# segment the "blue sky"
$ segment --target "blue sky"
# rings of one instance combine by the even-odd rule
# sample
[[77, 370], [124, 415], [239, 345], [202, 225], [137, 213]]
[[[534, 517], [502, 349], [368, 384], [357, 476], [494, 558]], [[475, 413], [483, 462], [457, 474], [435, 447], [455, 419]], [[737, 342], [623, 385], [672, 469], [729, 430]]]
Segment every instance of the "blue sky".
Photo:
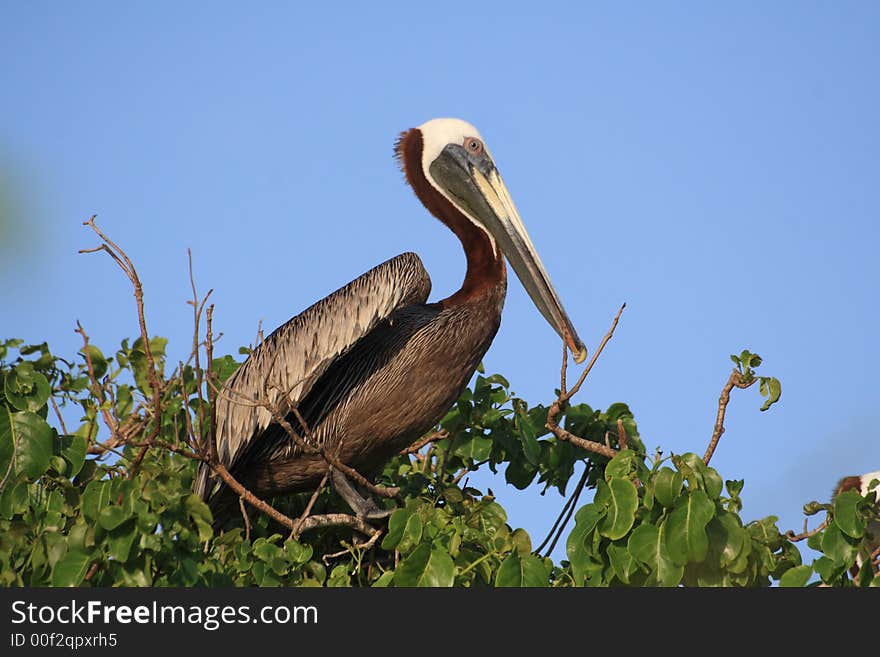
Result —
[[[617, 332], [579, 398], [597, 408], [625, 400], [634, 410], [647, 446], [702, 453], [711, 434], [719, 391], [732, 366], [727, 355], [747, 347], [765, 357], [762, 372], [782, 380], [783, 400], [766, 414], [756, 389], [735, 393], [714, 464], [725, 478], [745, 478], [745, 519], [777, 513], [782, 528], [799, 527], [803, 502], [826, 498], [838, 477], [880, 468], [878, 306], [880, 51], [876, 39], [880, 8], [876, 3], [541, 3], [528, 8], [505, 3], [384, 3], [297, 7], [290, 3], [139, 4], [0, 3], [0, 231], [0, 336], [49, 341], [56, 354], [71, 356], [79, 347], [76, 319], [107, 352], [138, 330], [128, 282], [105, 256], [76, 254], [97, 241], [80, 223], [97, 212], [99, 224], [134, 258], [144, 282], [150, 331], [170, 338], [172, 358], [184, 358], [191, 337], [186, 248], [192, 247], [199, 287], [214, 288], [215, 324], [224, 334], [221, 352], [253, 341], [260, 318], [269, 330], [367, 269], [405, 250], [417, 251], [432, 276], [435, 300], [458, 289], [465, 262], [455, 236], [427, 214], [404, 183], [390, 155], [397, 133], [437, 116], [457, 116], [476, 124], [486, 140], [570, 316], [592, 351], [622, 301], [629, 304]], [[550, 401], [558, 379], [560, 343], [516, 281], [511, 283], [501, 328], [484, 365], [507, 376], [518, 394], [534, 403]], [[480, 477], [509, 509], [510, 521], [540, 540], [563, 502], [557, 495], [514, 491], [502, 478]]]

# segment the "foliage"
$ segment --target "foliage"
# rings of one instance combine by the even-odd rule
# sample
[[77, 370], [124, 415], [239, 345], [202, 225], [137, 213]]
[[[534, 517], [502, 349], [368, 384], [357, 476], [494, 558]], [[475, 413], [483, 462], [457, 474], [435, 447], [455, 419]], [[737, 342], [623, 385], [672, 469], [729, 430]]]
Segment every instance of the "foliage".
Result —
[[[156, 414], [143, 340], [126, 341], [110, 356], [90, 344], [72, 362], [53, 355], [46, 344], [0, 343], [0, 581], [5, 586], [219, 586], [657, 586], [692, 585], [709, 586], [804, 585], [808, 582], [866, 586], [877, 581], [866, 565], [853, 583], [848, 575], [869, 522], [876, 517], [876, 505], [852, 492], [840, 494], [832, 505], [808, 504], [804, 512], [828, 511], [830, 522], [809, 544], [823, 555], [806, 566], [795, 544], [778, 531], [775, 516], [744, 524], [740, 517], [743, 480], [726, 481], [694, 453], [648, 458], [629, 407], [618, 403], [601, 412], [581, 403], [564, 408], [564, 428], [575, 435], [618, 447], [618, 420], [623, 424], [628, 447], [609, 460], [557, 439], [545, 428], [547, 408], [514, 397], [504, 377], [480, 373], [440, 424], [449, 437], [429, 443], [416, 455], [400, 455], [389, 461], [378, 483], [400, 487], [403, 500], [389, 518], [380, 539], [369, 547], [348, 527], [331, 527], [307, 532], [296, 539], [261, 513], [252, 512], [250, 524], [215, 533], [210, 509], [191, 492], [196, 462], [166, 447], [142, 447], [149, 434], [171, 447], [186, 448], [188, 432], [209, 422], [211, 408], [198, 395], [202, 374], [193, 363], [179, 365], [166, 377], [165, 340], [154, 338], [149, 345], [160, 376], [161, 404]], [[576, 471], [596, 494], [578, 510], [566, 544], [567, 559], [557, 563], [535, 551], [529, 534], [510, 526], [504, 510], [493, 497], [468, 485], [467, 474], [481, 467], [503, 470], [507, 482], [521, 489], [534, 485], [566, 495]], [[273, 502], [283, 512], [297, 518], [311, 496], [304, 494]], [[348, 510], [331, 491], [318, 495], [312, 513]], [[221, 381], [238, 365], [229, 355], [211, 362]], [[108, 421], [128, 440], [111, 448], [105, 426]], [[761, 364], [749, 354], [742, 374]], [[778, 382], [768, 378], [767, 391], [778, 398]], [[76, 417], [75, 428], [62, 423]]]

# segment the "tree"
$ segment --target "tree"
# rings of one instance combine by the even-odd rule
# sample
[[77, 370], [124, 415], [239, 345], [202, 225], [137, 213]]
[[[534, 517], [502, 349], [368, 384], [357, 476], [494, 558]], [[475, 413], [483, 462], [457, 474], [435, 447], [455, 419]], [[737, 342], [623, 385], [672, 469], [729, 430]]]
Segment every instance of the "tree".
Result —
[[[708, 464], [724, 430], [724, 415], [733, 389], [758, 385], [767, 409], [781, 396], [779, 381], [755, 374], [762, 361], [755, 353], [741, 352], [720, 396], [716, 426], [705, 454], [648, 454], [629, 406], [619, 402], [602, 411], [571, 401], [613, 334], [623, 307], [575, 385], [568, 389], [564, 357], [560, 387], [549, 407], [513, 397], [505, 378], [480, 372], [437, 428], [390, 461], [372, 490], [396, 508], [387, 521], [367, 522], [353, 515], [328, 487], [278, 500], [258, 500], [219, 465], [209, 446], [214, 393], [239, 364], [235, 356], [214, 356], [210, 306], [193, 291], [194, 337], [190, 360], [175, 366], [165, 359], [166, 340], [148, 334], [141, 285], [132, 262], [90, 219], [88, 223], [103, 239], [99, 250], [109, 253], [133, 282], [141, 336], [124, 340], [111, 356], [92, 344], [82, 326], [83, 349], [71, 361], [53, 354], [46, 343], [0, 342], [0, 582], [4, 585], [68, 585], [532, 586], [807, 585], [867, 586], [880, 584], [875, 565], [866, 560], [853, 578], [849, 576], [870, 522], [878, 520], [876, 493], [844, 492], [829, 504], [809, 503], [804, 513], [826, 512], [826, 520], [812, 531], [780, 533], [773, 516], [744, 524], [740, 517], [743, 480], [725, 480]], [[535, 485], [570, 495], [552, 532], [536, 549], [526, 531], [509, 527], [504, 509], [491, 496], [467, 485], [467, 474], [480, 468], [503, 469], [508, 483], [522, 489]], [[196, 466], [204, 460], [241, 496], [241, 517], [234, 527], [216, 530], [209, 508], [191, 490]], [[575, 522], [565, 541], [567, 558], [557, 564], [549, 557], [573, 515]], [[823, 556], [806, 565], [796, 543], [804, 539]], [[70, 431], [64, 420], [80, 408], [79, 425]], [[595, 490], [592, 501], [577, 508], [583, 489]]]

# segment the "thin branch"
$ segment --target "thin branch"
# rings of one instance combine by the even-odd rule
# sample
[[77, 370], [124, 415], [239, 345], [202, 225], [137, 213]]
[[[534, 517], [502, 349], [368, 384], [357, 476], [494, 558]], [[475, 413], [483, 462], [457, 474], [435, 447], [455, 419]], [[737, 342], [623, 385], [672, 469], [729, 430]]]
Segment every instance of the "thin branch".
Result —
[[239, 504], [242, 517], [244, 521], [245, 527], [245, 540], [248, 541], [250, 540], [250, 535], [251, 527], [249, 517], [245, 505], [244, 498], [239, 496]]
[[573, 397], [577, 393], [600, 356], [606, 345], [612, 337], [616, 328], [623, 311], [626, 307], [626, 303], [623, 303], [617, 312], [614, 318], [610, 328], [600, 343], [597, 349], [594, 353], [585, 369], [584, 369], [575, 385], [562, 397], [562, 401], [567, 401]]
[[399, 452], [400, 455], [404, 455], [415, 454], [421, 450], [425, 445], [443, 440], [449, 437], [449, 433], [444, 428], [439, 431], [436, 431], [424, 436], [408, 447]]
[[734, 368], [726, 384], [722, 389], [719, 399], [717, 414], [712, 436], [703, 458], [704, 463], [708, 464], [715, 450], [722, 435], [725, 431], [724, 423], [726, 410], [730, 400], [730, 393], [734, 387], [745, 389], [754, 384], [758, 379], [755, 377], [748, 381], [744, 381], [740, 372]]
[[139, 327], [145, 358], [147, 362], [147, 376], [152, 392], [152, 412], [154, 426], [150, 436], [135, 459], [129, 471], [129, 477], [133, 478], [153, 441], [159, 434], [161, 430], [161, 419], [162, 405], [161, 388], [155, 361], [152, 351], [145, 318], [143, 295], [143, 287], [133, 263], [123, 249], [107, 237], [95, 223], [96, 214], [82, 224], [88, 226], [102, 239], [103, 243], [99, 248], [80, 250], [81, 253], [90, 253], [98, 251], [104, 251], [108, 253], [124, 272], [132, 284], [136, 303]]
[[49, 399], [52, 405], [54, 411], [64, 435], [70, 435], [66, 427], [65, 423], [61, 414], [59, 406], [55, 400], [54, 395], [50, 395]]
[[[130, 259], [124, 251], [104, 234], [97, 226], [94, 221], [97, 215], [92, 215], [89, 220], [82, 223], [93, 229], [104, 242], [99, 249], [109, 253], [126, 274], [133, 285], [137, 308], [139, 325], [141, 336], [144, 343], [144, 352], [148, 367], [147, 375], [153, 390], [154, 401], [158, 408], [160, 388], [154, 360], [152, 353], [145, 320], [143, 297], [143, 288], [135, 267]], [[81, 250], [82, 253], [92, 252], [95, 250]]]
[[[304, 510], [298, 519], [298, 526], [301, 526], [310, 513], [320, 493], [324, 488], [330, 475], [329, 471], [323, 475], [322, 480], [311, 496]], [[295, 530], [291, 534], [293, 538], [298, 539], [300, 532]]]
[[332, 559], [343, 555], [352, 553], [351, 549], [352, 547], [365, 550], [368, 550], [373, 547], [383, 532], [382, 529], [376, 529], [372, 536], [366, 541], [362, 543], [354, 542], [352, 546], [346, 546], [346, 549], [334, 553], [326, 554], [321, 558], [325, 565], [329, 565], [329, 561]]
[[556, 424], [556, 418], [558, 411], [554, 414], [553, 407], [556, 403], [555, 401], [548, 414], [548, 419], [547, 428], [559, 439], [570, 443], [585, 450], [601, 455], [611, 459], [617, 454], [617, 450], [600, 443], [591, 440], [585, 439], [570, 433]]
[[544, 540], [534, 552], [538, 555], [552, 538], [552, 543], [545, 556], [549, 556], [570, 519], [580, 495], [584, 488], [589, 474], [589, 468], [585, 467], [584, 471], [572, 495], [566, 503], [557, 518]]
[[213, 368], [213, 317], [214, 305], [212, 304], [207, 308], [206, 315], [206, 354], [207, 360], [208, 402], [210, 410], [210, 430], [207, 436], [203, 434], [200, 441], [201, 446], [200, 448], [208, 454], [209, 458], [213, 460], [217, 458], [215, 441], [216, 431], [216, 395], [214, 391], [214, 384], [215, 374]]
[[375, 533], [376, 529], [361, 519], [353, 515], [342, 513], [330, 513], [328, 514], [311, 516], [305, 519], [299, 529], [300, 534], [313, 529], [335, 526], [348, 526], [366, 536], [371, 536]]
[[562, 383], [560, 393], [556, 400], [552, 403], [548, 411], [546, 426], [557, 438], [597, 454], [611, 458], [615, 456], [617, 451], [602, 443], [582, 438], [571, 433], [559, 426], [558, 419], [566, 403], [577, 393], [613, 335], [626, 304], [624, 303], [617, 312], [608, 331], [601, 341], [589, 362], [581, 374], [576, 384], [568, 391], [564, 382], [567, 365], [567, 352], [563, 354], [562, 369]]
[[785, 533], [785, 537], [792, 542], [798, 542], [811, 537], [817, 534], [828, 527], [830, 518], [827, 514], [824, 521], [812, 531], [808, 531], [808, 521], [805, 517], [804, 524], [804, 531], [800, 534], [795, 534], [793, 530], [790, 530]]
[[623, 422], [623, 420], [619, 418], [617, 421], [618, 435], [618, 444], [620, 450], [624, 450], [628, 449], [628, 438]]
[[111, 439], [107, 442], [114, 445], [120, 444], [114, 441], [116, 437], [117, 426], [108, 409], [103, 406], [106, 400], [103, 387], [98, 380], [90, 353], [90, 348], [89, 337], [78, 320], [75, 332], [80, 334], [83, 339], [83, 353], [86, 363], [93, 394], [99, 401], [98, 405], [105, 423], [111, 434]]
[[[203, 310], [213, 290], [209, 290], [203, 299], [199, 298], [194, 278], [192, 252], [188, 247], [188, 269], [193, 299], [189, 302], [193, 309], [194, 332], [192, 353], [194, 360], [196, 379], [196, 394], [198, 401], [198, 413], [200, 430], [203, 434], [205, 423], [203, 390], [204, 382], [204, 375], [200, 361], [200, 321]], [[183, 380], [183, 368], [181, 364], [181, 377]], [[184, 399], [188, 399], [184, 388]]]

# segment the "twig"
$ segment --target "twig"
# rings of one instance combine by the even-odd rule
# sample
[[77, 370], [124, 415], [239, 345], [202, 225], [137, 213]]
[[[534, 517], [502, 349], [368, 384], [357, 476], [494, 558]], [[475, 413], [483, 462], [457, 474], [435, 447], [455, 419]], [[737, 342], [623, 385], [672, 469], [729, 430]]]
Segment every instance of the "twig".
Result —
[[245, 527], [245, 540], [249, 542], [251, 527], [249, 517], [246, 509], [244, 499], [243, 497], [239, 497], [239, 504], [242, 517], [244, 521]]
[[382, 528], [377, 528], [367, 541], [361, 543], [355, 542], [350, 546], [346, 546], [346, 549], [334, 553], [326, 554], [321, 558], [325, 565], [329, 565], [329, 560], [346, 554], [352, 553], [351, 548], [356, 548], [364, 550], [368, 550], [373, 547], [383, 532]]
[[553, 541], [545, 556], [549, 556], [555, 548], [557, 542], [569, 521], [574, 511], [575, 506], [585, 486], [589, 473], [589, 467], [585, 467], [584, 471], [572, 495], [563, 507], [559, 515], [544, 540], [534, 552], [535, 554], [539, 554], [551, 539]]
[[734, 387], [745, 389], [754, 384], [758, 379], [755, 377], [748, 381], [744, 381], [741, 374], [737, 369], [733, 369], [729, 378], [722, 390], [719, 399], [717, 414], [712, 436], [703, 458], [704, 463], [708, 465], [720, 439], [725, 430], [724, 421], [727, 407], [730, 400], [730, 393]]
[[154, 360], [151, 350], [145, 319], [143, 297], [143, 288], [133, 263], [124, 251], [104, 234], [97, 226], [94, 221], [97, 215], [92, 215], [89, 220], [82, 223], [93, 229], [105, 243], [96, 249], [79, 251], [83, 254], [97, 250], [103, 250], [109, 253], [126, 274], [133, 285], [137, 308], [140, 332], [144, 343], [144, 352], [148, 367], [147, 375], [153, 388], [154, 401], [158, 406], [160, 388]]
[[213, 315], [214, 305], [207, 306], [206, 317], [206, 354], [207, 360], [208, 402], [210, 410], [210, 427], [209, 436], [202, 435], [200, 442], [201, 444], [200, 449], [204, 450], [212, 460], [217, 458], [215, 441], [216, 431], [216, 395], [214, 385], [215, 374], [213, 368]]
[[329, 513], [329, 514], [309, 516], [303, 523], [299, 530], [302, 533], [314, 529], [335, 526], [349, 526], [365, 536], [372, 536], [377, 529], [356, 516], [343, 513]]
[[628, 439], [624, 425], [623, 420], [619, 418], [617, 421], [618, 435], [618, 443], [620, 451], [628, 449]]
[[[309, 515], [320, 493], [324, 488], [330, 475], [329, 471], [323, 475], [322, 480], [311, 496], [304, 510], [298, 519], [298, 526], [302, 525], [304, 521]], [[295, 530], [290, 534], [293, 538], [298, 539], [300, 532]]]
[[111, 433], [111, 439], [107, 442], [116, 445], [120, 444], [117, 442], [113, 442], [116, 438], [117, 425], [107, 408], [104, 408], [105, 396], [103, 387], [97, 378], [91, 357], [89, 347], [89, 337], [78, 320], [75, 332], [80, 334], [83, 339], [83, 353], [86, 363], [93, 394], [99, 401], [98, 405], [107, 427]]
[[623, 303], [616, 314], [609, 330], [603, 338], [590, 360], [588, 364], [581, 374], [575, 385], [562, 398], [563, 401], [567, 401], [573, 397], [577, 393], [600, 356], [606, 345], [612, 337], [623, 311], [626, 307], [626, 303]]
[[60, 412], [60, 408], [55, 400], [54, 395], [50, 395], [49, 399], [52, 405], [54, 411], [64, 435], [70, 435], [67, 429], [64, 421], [62, 416]]
[[[196, 394], [198, 401], [198, 412], [200, 432], [205, 433], [204, 397], [202, 392], [204, 383], [204, 374], [200, 362], [200, 347], [199, 331], [202, 312], [213, 290], [209, 290], [203, 299], [199, 300], [197, 289], [194, 278], [192, 252], [188, 247], [188, 268], [193, 298], [189, 303], [193, 308], [194, 316], [193, 354], [196, 378]], [[184, 399], [188, 398], [184, 387]], [[181, 365], [181, 379], [184, 370]]]
[[424, 436], [408, 447], [400, 451], [399, 454], [402, 455], [414, 454], [420, 451], [425, 445], [443, 440], [449, 437], [449, 433], [444, 429], [433, 432]]
[[133, 263], [124, 251], [104, 234], [94, 221], [97, 215], [93, 215], [82, 224], [88, 226], [105, 242], [97, 248], [81, 250], [80, 253], [90, 253], [98, 251], [106, 251], [124, 272], [132, 284], [136, 302], [139, 326], [147, 368], [147, 375], [152, 391], [153, 404], [151, 410], [153, 415], [154, 427], [145, 445], [134, 461], [129, 471], [129, 477], [133, 477], [151, 445], [152, 441], [156, 438], [161, 430], [161, 389], [155, 362], [152, 352], [145, 318], [143, 296], [143, 287]]
[[800, 534], [795, 534], [793, 530], [789, 530], [785, 533], [785, 537], [792, 542], [798, 542], [811, 537], [817, 534], [826, 528], [829, 524], [829, 518], [826, 514], [826, 519], [812, 531], [808, 531], [807, 526], [807, 519], [804, 520], [804, 531]]
[[569, 442], [576, 446], [611, 459], [617, 454], [617, 450], [600, 443], [577, 436], [560, 427], [556, 423], [556, 415], [558, 415], [558, 411], [553, 415], [553, 407], [556, 403], [555, 401], [548, 414], [548, 420], [547, 427], [555, 436], [561, 440]]
[[85, 581], [91, 581], [91, 580], [97, 572], [100, 566], [100, 562], [94, 562], [90, 567], [84, 578]]
[[[625, 302], [617, 312], [607, 333], [603, 338], [577, 382], [570, 390], [565, 390], [566, 387], [564, 383], [558, 397], [551, 405], [548, 411], [546, 426], [558, 439], [569, 442], [586, 450], [605, 456], [610, 459], [616, 455], [617, 451], [603, 444], [574, 435], [559, 426], [558, 419], [564, 406], [578, 391], [613, 335], [622, 313], [626, 306]], [[562, 372], [566, 371], [567, 363], [567, 351], [563, 356]]]

